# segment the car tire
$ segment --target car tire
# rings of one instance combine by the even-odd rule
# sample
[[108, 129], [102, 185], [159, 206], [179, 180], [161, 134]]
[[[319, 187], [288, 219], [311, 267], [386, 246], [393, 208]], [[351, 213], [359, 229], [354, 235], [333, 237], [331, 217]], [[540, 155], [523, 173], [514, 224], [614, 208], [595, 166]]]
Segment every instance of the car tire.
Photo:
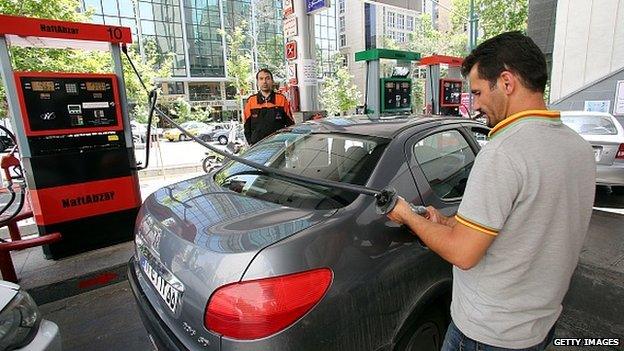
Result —
[[223, 145], [227, 145], [228, 141], [228, 138], [225, 136], [220, 136], [218, 139], [219, 144]]
[[397, 344], [396, 350], [399, 351], [437, 351], [441, 349], [449, 322], [445, 312], [436, 304], [428, 308], [419, 315], [411, 324], [409, 328], [401, 338]]
[[185, 134], [180, 134], [179, 137], [179, 141], [184, 141], [186, 138]]

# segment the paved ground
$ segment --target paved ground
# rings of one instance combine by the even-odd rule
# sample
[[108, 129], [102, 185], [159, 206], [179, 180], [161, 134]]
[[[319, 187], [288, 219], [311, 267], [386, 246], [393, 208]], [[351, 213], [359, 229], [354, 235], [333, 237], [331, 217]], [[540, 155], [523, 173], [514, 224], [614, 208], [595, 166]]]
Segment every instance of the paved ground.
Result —
[[[150, 149], [150, 156], [148, 169], [157, 169], [161, 167], [171, 167], [185, 165], [200, 165], [205, 155], [207, 149], [194, 141], [181, 141], [171, 142], [161, 139], [159, 143], [153, 143]], [[146, 156], [145, 149], [135, 149], [136, 161], [144, 164]], [[220, 149], [226, 148], [216, 143], [210, 143]]]

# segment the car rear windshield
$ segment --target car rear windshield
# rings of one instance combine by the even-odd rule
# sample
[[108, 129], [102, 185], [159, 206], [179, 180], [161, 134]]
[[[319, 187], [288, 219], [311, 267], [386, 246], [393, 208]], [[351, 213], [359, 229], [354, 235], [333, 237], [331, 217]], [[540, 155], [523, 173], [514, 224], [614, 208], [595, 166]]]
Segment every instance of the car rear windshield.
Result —
[[617, 129], [611, 118], [604, 116], [561, 116], [561, 121], [581, 135], [617, 135]]
[[[337, 181], [360, 185], [365, 185], [369, 178], [389, 140], [380, 138], [327, 133], [300, 133], [293, 130], [276, 134], [262, 141], [243, 154], [242, 157], [273, 168], [312, 178]], [[300, 182], [266, 174], [246, 165], [231, 161], [215, 175], [215, 181], [220, 185], [244, 195], [292, 207], [307, 209], [333, 209], [345, 206], [352, 202], [358, 195], [357, 193]]]

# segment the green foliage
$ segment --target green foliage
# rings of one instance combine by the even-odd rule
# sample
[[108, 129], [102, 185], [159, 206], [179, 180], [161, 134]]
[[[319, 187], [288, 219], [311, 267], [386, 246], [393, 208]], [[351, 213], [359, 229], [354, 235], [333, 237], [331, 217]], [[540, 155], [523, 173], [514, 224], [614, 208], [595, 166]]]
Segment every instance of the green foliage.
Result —
[[251, 71], [252, 58], [249, 52], [243, 49], [247, 38], [245, 34], [247, 27], [246, 21], [241, 21], [239, 26], [235, 28], [233, 32], [227, 32], [219, 30], [220, 35], [225, 36], [227, 45], [227, 76], [231, 79], [231, 83], [236, 89], [236, 99], [240, 106], [243, 98], [250, 94], [253, 75]]
[[339, 53], [335, 57], [334, 67], [336, 68], [333, 75], [325, 78], [321, 89], [320, 98], [320, 102], [324, 109], [327, 110], [329, 116], [337, 114], [343, 114], [354, 109], [357, 105], [362, 95], [358, 90], [356, 85], [352, 83], [352, 76], [347, 69], [342, 63], [344, 59]]
[[[10, 49], [13, 67], [15, 71], [84, 72], [102, 73], [112, 71], [113, 64], [110, 52], [12, 47]], [[80, 0], [25, 0], [21, 1], [13, 0], [0, 0], [0, 13], [4, 14], [53, 19], [78, 22], [89, 22], [92, 12], [80, 13]], [[157, 51], [156, 42], [148, 40], [144, 42], [145, 57], [143, 61], [139, 55], [137, 43], [129, 46], [129, 54], [143, 79], [149, 89], [153, 88], [154, 78], [170, 77], [173, 60], [171, 54], [160, 55]], [[137, 104], [133, 112], [140, 119], [146, 119], [147, 94], [140, 83], [125, 56], [122, 58], [124, 75], [128, 100]], [[0, 104], [0, 116], [7, 116], [4, 104]], [[3, 83], [0, 87], [0, 100], [5, 101]]]
[[273, 74], [275, 80], [281, 79], [285, 79], [286, 67], [286, 62], [284, 56], [285, 49], [284, 44], [284, 37], [280, 34], [271, 38], [265, 43], [258, 46], [258, 57], [260, 68], [268, 68]]
[[475, 0], [476, 11], [479, 18], [479, 26], [483, 31], [483, 35], [479, 41], [482, 41], [504, 32], [517, 30], [525, 32], [526, 31], [528, 15], [528, 0]]

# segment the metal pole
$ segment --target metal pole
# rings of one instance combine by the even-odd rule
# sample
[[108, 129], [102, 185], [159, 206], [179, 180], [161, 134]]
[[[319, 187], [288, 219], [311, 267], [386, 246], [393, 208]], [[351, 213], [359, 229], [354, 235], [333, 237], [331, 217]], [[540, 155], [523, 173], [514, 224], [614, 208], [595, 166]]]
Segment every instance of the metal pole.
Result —
[[20, 108], [13, 72], [8, 46], [6, 41], [6, 37], [2, 36], [0, 38], [0, 63], [2, 78], [4, 82], [7, 101], [14, 133], [16, 136], [21, 158], [27, 158], [31, 157], [31, 152], [26, 137], [22, 118]]
[[[121, 50], [119, 44], [112, 44], [111, 42], [110, 46], [114, 67], [114, 73], [116, 74], [119, 88], [120, 101], [122, 114], [122, 119], [124, 126], [124, 135], [127, 148], [132, 148], [134, 151], [134, 146], [131, 133], [130, 122], [128, 110], [128, 102], [125, 87], [126, 87], [123, 72], [123, 67], [121, 57]], [[149, 84], [152, 82], [146, 82]]]
[[476, 22], [477, 20], [475, 16], [474, 0], [470, 0], [469, 15], [470, 28], [469, 35], [469, 51], [472, 51], [476, 46], [477, 37], [477, 33]]
[[318, 85], [315, 71], [316, 65], [315, 55], [316, 47], [315, 42], [314, 19], [314, 15], [307, 15], [307, 8], [305, 0], [293, 0], [294, 13], [297, 17], [298, 25], [298, 34], [296, 38], [299, 54], [297, 61], [297, 74], [299, 82], [300, 106], [302, 112], [319, 111], [318, 96]]

